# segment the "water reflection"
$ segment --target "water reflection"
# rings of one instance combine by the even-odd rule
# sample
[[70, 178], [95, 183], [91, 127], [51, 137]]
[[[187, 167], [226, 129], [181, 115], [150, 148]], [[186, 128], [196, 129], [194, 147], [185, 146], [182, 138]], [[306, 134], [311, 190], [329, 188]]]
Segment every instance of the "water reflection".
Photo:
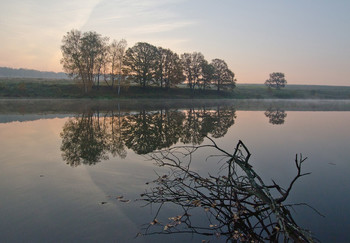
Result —
[[81, 164], [85, 164], [92, 165], [109, 158], [109, 155], [125, 158], [127, 155], [126, 149], [131, 149], [138, 154], [146, 154], [159, 149], [167, 148], [179, 142], [190, 144], [201, 144], [206, 136], [210, 134], [213, 138], [218, 138], [224, 136], [233, 124], [236, 117], [234, 108], [218, 106], [210, 109], [204, 107], [199, 109], [191, 108], [187, 110], [180, 110], [162, 109], [154, 111], [150, 111], [142, 110], [138, 112], [128, 113], [123, 113], [112, 111], [105, 113], [101, 113], [97, 111], [86, 112], [81, 115], [69, 119], [64, 125], [63, 130], [60, 135], [62, 139], [61, 149], [63, 158], [70, 166], [77, 166]]
[[265, 116], [269, 118], [269, 123], [273, 124], [274, 125], [280, 125], [284, 124], [285, 120], [286, 116], [287, 118], [287, 113], [283, 110], [279, 108], [271, 107], [264, 112]]
[[68, 120], [64, 125], [62, 133], [60, 134], [62, 138], [62, 144], [61, 146], [62, 156], [65, 161], [72, 166], [77, 166], [81, 164], [81, 163], [91, 165], [95, 164], [103, 159], [108, 159], [107, 152], [110, 146], [109, 139], [109, 135], [107, 131], [107, 128], [104, 123], [97, 114], [91, 113], [85, 113], [80, 117], [76, 117]]
[[[153, 152], [149, 156], [159, 166], [170, 169], [166, 174], [158, 175], [157, 179], [151, 182], [154, 186], [141, 195], [141, 201], [158, 209], [152, 221], [143, 228], [139, 235], [186, 233], [197, 234], [205, 236], [213, 236], [227, 242], [287, 242], [291, 240], [295, 242], [315, 242], [310, 232], [298, 226], [291, 213], [290, 209], [293, 205], [284, 204], [296, 181], [301, 177], [310, 173], [302, 173], [302, 165], [305, 160], [301, 155], [295, 157], [296, 174], [286, 190], [281, 187], [273, 181], [273, 185], [266, 185], [249, 163], [250, 153], [245, 145], [240, 140], [233, 154], [227, 152], [218, 147], [211, 138], [211, 143], [206, 145], [173, 147], [168, 149]], [[204, 151], [211, 151], [206, 159], [220, 161], [222, 165], [217, 173], [201, 175], [198, 171], [191, 168], [191, 164], [197, 154]], [[163, 209], [168, 205], [174, 206], [179, 210], [177, 215], [168, 215], [169, 211]]]

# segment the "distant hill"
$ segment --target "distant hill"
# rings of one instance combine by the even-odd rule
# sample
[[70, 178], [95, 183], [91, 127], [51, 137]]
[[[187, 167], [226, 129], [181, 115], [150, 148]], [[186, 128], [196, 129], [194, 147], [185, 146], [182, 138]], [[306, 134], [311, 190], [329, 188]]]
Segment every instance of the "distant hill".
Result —
[[44, 72], [36, 70], [19, 68], [21, 69], [16, 69], [5, 67], [0, 67], [0, 77], [11, 78], [34, 78], [53, 79], [68, 79], [68, 77], [66, 73], [62, 72], [57, 72], [59, 73], [53, 72]]

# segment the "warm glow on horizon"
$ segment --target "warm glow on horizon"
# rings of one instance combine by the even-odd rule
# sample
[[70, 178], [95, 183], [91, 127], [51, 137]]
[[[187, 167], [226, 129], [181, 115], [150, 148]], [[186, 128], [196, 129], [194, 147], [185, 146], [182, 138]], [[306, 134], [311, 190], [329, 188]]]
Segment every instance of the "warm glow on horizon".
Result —
[[350, 22], [350, 2], [346, 0], [332, 1], [261, 1], [257, 0], [249, 1], [221, 1], [217, 4], [212, 1], [166, 0], [162, 1], [146, 0], [115, 1], [99, 0], [84, 0], [71, 1], [65, 0], [58, 2], [39, 0], [28, 2], [21, 0], [3, 0], [0, 4], [3, 13], [0, 17], [0, 26], [2, 35], [0, 49], [0, 67], [21, 68], [59, 72], [63, 71], [60, 61], [61, 57], [60, 49], [62, 38], [67, 32], [73, 29], [84, 31], [94, 31], [111, 39], [126, 39], [129, 48], [137, 42], [144, 42], [170, 49], [179, 54], [186, 52], [201, 52], [208, 61], [217, 58], [224, 59], [237, 78], [237, 83], [263, 83], [271, 72], [284, 72], [289, 84], [350, 85], [350, 70], [347, 65], [350, 61], [350, 50], [348, 46], [350, 35], [347, 30]]

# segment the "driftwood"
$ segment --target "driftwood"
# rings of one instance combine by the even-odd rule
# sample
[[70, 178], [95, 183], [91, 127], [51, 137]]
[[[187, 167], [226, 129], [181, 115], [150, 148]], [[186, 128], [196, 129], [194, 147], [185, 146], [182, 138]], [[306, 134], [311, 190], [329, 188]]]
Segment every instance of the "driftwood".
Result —
[[[145, 225], [139, 235], [190, 233], [220, 237], [229, 242], [241, 242], [245, 241], [254, 242], [268, 241], [273, 242], [315, 242], [310, 232], [299, 227], [294, 220], [289, 210], [293, 205], [283, 205], [287, 198], [295, 182], [301, 177], [310, 173], [302, 173], [302, 163], [307, 159], [297, 155], [295, 161], [297, 172], [287, 189], [283, 189], [273, 181], [273, 185], [266, 185], [260, 177], [253, 169], [248, 161], [251, 154], [243, 142], [239, 141], [233, 155], [218, 147], [212, 139], [208, 138], [212, 144], [197, 146], [181, 146], [155, 152], [149, 155], [151, 160], [155, 161], [158, 166], [167, 166], [170, 170], [166, 175], [158, 175], [157, 179], [151, 182], [154, 186], [149, 190], [142, 194], [140, 200], [146, 202], [146, 205], [159, 205], [158, 211], [150, 224]], [[205, 178], [197, 172], [191, 170], [190, 165], [196, 152], [203, 149], [213, 149], [220, 153], [216, 155], [211, 155], [210, 158], [217, 156], [223, 165], [215, 176], [209, 174]], [[177, 205], [181, 210], [181, 214], [162, 220], [161, 216], [162, 208], [167, 204]], [[196, 224], [194, 218], [198, 214], [198, 210], [206, 215], [206, 223], [201, 220], [201, 224]]]

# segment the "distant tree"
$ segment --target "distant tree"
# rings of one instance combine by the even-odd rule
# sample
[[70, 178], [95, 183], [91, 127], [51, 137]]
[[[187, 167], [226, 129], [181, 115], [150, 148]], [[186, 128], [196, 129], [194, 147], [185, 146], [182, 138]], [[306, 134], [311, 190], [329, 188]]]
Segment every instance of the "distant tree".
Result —
[[103, 37], [95, 32], [87, 32], [83, 33], [77, 30], [72, 30], [63, 37], [61, 49], [63, 57], [61, 60], [64, 69], [69, 75], [71, 77], [81, 82], [83, 91], [86, 93], [92, 88], [94, 80], [94, 75], [96, 71], [96, 66], [99, 66], [99, 61], [101, 56], [105, 51], [105, 46], [108, 39]]
[[138, 42], [131, 48], [126, 51], [125, 58], [125, 63], [128, 68], [130, 73], [140, 85], [141, 87], [145, 88], [149, 84], [154, 81], [159, 63], [159, 53], [158, 48], [148, 43], [142, 42]]
[[217, 88], [218, 93], [219, 91], [224, 89], [228, 90], [232, 90], [235, 86], [236, 81], [234, 77], [235, 77], [234, 73], [228, 68], [228, 66], [224, 60], [220, 59], [213, 59], [211, 63], [211, 64], [214, 68], [214, 73], [213, 77], [214, 81], [214, 84]]
[[285, 87], [285, 86], [287, 83], [284, 73], [278, 72], [274, 72], [270, 74], [270, 78], [269, 79], [265, 81], [265, 85], [269, 87], [270, 88], [274, 88], [279, 89]]
[[202, 64], [205, 60], [205, 59], [202, 53], [198, 52], [195, 52], [191, 53], [185, 53], [181, 55], [181, 59], [183, 67], [183, 69], [189, 88], [193, 91], [194, 91], [196, 84], [199, 88], [200, 81], [202, 76]]
[[166, 49], [159, 47], [158, 49], [159, 53], [159, 57], [160, 59], [158, 63], [159, 63], [156, 74], [156, 79], [159, 85], [162, 87], [170, 88], [170, 87], [180, 83], [184, 81], [185, 79], [184, 75], [183, 74], [182, 64], [180, 59], [178, 55], [170, 50], [171, 49]]

